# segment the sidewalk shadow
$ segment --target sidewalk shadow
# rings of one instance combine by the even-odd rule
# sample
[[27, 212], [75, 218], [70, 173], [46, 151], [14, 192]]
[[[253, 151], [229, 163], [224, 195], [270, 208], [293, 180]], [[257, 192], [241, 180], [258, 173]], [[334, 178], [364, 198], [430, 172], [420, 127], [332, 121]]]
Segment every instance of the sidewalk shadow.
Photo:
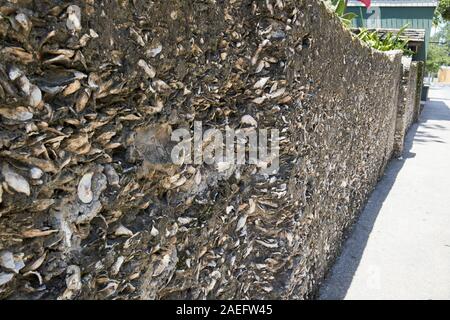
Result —
[[447, 143], [438, 136], [438, 135], [427, 132], [429, 130], [439, 131], [440, 130], [447, 130], [446, 126], [440, 124], [434, 123], [426, 123], [432, 121], [450, 121], [450, 110], [444, 102], [432, 100], [427, 103], [427, 107], [422, 114], [421, 119], [420, 125], [421, 129], [417, 131], [413, 142], [420, 143], [426, 143], [430, 142], [443, 143]]
[[404, 152], [401, 158], [395, 158], [391, 160], [383, 176], [370, 196], [361, 214], [353, 226], [347, 233], [340, 253], [335, 261], [333, 266], [326, 277], [318, 293], [317, 298], [321, 300], [340, 300], [344, 299], [353, 279], [353, 277], [359, 265], [370, 234], [379, 213], [396, 180], [397, 176], [407, 160], [416, 156], [416, 154], [411, 152], [419, 127], [430, 119], [422, 115], [418, 123], [412, 125], [405, 139], [405, 143]]
[[[443, 99], [437, 100], [431, 99], [431, 100], [427, 102], [427, 104], [426, 108], [422, 114], [421, 118], [421, 122], [426, 122], [432, 120], [446, 121], [450, 121], [450, 109], [445, 102], [442, 101], [446, 99]], [[432, 108], [432, 112], [428, 109]], [[447, 99], [447, 101], [450, 101], [450, 99]]]

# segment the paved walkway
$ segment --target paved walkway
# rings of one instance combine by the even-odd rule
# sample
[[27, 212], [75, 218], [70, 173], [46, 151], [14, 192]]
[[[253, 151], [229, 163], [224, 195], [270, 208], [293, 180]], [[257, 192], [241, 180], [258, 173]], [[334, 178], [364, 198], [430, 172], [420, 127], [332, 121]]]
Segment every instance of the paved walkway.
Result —
[[392, 161], [387, 170], [385, 176], [374, 191], [365, 209], [344, 246], [342, 253], [320, 291], [319, 299], [450, 299], [450, 86], [433, 88], [430, 92], [431, 101], [426, 104], [420, 123], [413, 126], [408, 134], [404, 157]]

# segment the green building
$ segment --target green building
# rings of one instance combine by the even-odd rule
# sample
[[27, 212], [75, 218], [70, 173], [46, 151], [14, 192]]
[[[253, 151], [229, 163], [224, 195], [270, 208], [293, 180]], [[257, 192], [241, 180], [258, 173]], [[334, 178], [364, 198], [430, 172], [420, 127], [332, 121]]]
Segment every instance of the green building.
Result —
[[425, 35], [423, 44], [419, 45], [415, 56], [415, 60], [419, 60], [426, 61], [428, 46], [430, 39], [434, 12], [438, 4], [438, 0], [372, 0], [372, 6], [368, 9], [361, 3], [356, 0], [348, 0], [348, 11], [359, 15], [353, 22], [355, 27], [359, 28], [363, 27], [371, 29], [399, 29], [408, 23], [408, 29], [424, 32]]

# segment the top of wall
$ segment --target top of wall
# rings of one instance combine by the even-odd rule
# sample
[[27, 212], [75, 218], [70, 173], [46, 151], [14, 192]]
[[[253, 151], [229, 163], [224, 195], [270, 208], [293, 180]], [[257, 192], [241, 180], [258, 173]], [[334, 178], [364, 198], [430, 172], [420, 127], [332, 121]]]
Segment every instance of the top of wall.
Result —
[[[438, 0], [372, 0], [372, 7], [428, 7], [437, 7], [438, 3]], [[349, 0], [348, 5], [349, 6], [362, 6], [364, 5], [360, 2], [356, 0]]]

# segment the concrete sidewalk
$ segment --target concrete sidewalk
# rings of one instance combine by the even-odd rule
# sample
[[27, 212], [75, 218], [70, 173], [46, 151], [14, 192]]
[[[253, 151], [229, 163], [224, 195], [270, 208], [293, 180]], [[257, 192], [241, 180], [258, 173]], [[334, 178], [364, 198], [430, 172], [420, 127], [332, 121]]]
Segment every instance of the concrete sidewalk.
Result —
[[393, 160], [389, 166], [384, 177], [373, 193], [364, 211], [345, 244], [342, 253], [320, 291], [319, 299], [450, 299], [450, 86], [445, 87], [435, 87], [430, 90], [430, 100], [426, 105], [419, 123], [412, 126], [406, 140], [405, 153], [402, 158]]

